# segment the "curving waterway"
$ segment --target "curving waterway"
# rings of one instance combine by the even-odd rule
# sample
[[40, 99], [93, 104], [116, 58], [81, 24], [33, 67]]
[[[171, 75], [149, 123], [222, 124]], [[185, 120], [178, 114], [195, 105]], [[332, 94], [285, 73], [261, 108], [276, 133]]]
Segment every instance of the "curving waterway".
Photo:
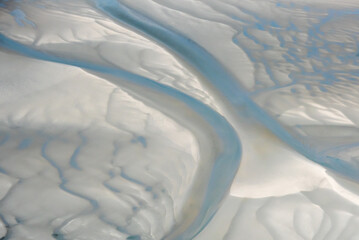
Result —
[[[25, 1], [0, 1], [1, 92], [0, 131], [0, 199], [1, 232], [3, 239], [33, 238], [50, 239], [235, 239], [241, 234], [249, 239], [334, 239], [357, 236], [356, 225], [359, 218], [358, 193], [358, 115], [356, 109], [359, 97], [357, 85], [359, 28], [355, 25], [359, 6], [353, 1], [346, 1], [342, 6], [334, 2], [248, 1], [186, 1], [182, 4], [163, 0], [138, 2], [106, 0], [63, 2]], [[254, 223], [261, 226], [258, 231], [252, 228]], [[347, 219], [345, 224], [337, 224], [340, 219]]]

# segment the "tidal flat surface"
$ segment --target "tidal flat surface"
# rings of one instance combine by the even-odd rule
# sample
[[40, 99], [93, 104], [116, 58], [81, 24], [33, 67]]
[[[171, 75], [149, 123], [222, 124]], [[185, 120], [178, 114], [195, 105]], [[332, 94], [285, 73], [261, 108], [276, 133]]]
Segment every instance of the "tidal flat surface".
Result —
[[0, 239], [114, 240], [119, 239], [147, 240], [158, 239], [168, 240], [309, 239], [359, 239], [359, 2], [354, 0], [185, 0], [178, 1], [164, 0], [0, 0]]

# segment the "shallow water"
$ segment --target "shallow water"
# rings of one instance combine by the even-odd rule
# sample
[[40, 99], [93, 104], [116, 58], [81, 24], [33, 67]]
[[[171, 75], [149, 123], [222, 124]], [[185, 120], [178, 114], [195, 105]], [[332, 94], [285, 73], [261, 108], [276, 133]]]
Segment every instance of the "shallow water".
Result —
[[182, 1], [152, 0], [148, 1], [86, 0], [69, 1], [42, 0], [0, 1], [0, 227], [0, 236], [4, 239], [295, 239], [356, 239], [359, 235], [359, 200], [358, 129], [359, 75], [358, 54], [359, 28], [357, 23], [359, 4], [354, 1], [234, 1], [230, 0]]

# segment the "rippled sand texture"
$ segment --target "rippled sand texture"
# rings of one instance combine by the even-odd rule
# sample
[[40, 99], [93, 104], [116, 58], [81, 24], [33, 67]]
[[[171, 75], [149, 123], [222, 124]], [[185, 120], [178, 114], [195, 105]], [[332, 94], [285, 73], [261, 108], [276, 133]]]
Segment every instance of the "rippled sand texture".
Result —
[[359, 83], [359, 3], [354, 0], [302, 0], [298, 1], [282, 0], [183, 0], [179, 1], [161, 0], [75, 0], [0, 0], [0, 239], [110, 240], [115, 239], [143, 240], [154, 239], [200, 240], [239, 239], [359, 239]]

